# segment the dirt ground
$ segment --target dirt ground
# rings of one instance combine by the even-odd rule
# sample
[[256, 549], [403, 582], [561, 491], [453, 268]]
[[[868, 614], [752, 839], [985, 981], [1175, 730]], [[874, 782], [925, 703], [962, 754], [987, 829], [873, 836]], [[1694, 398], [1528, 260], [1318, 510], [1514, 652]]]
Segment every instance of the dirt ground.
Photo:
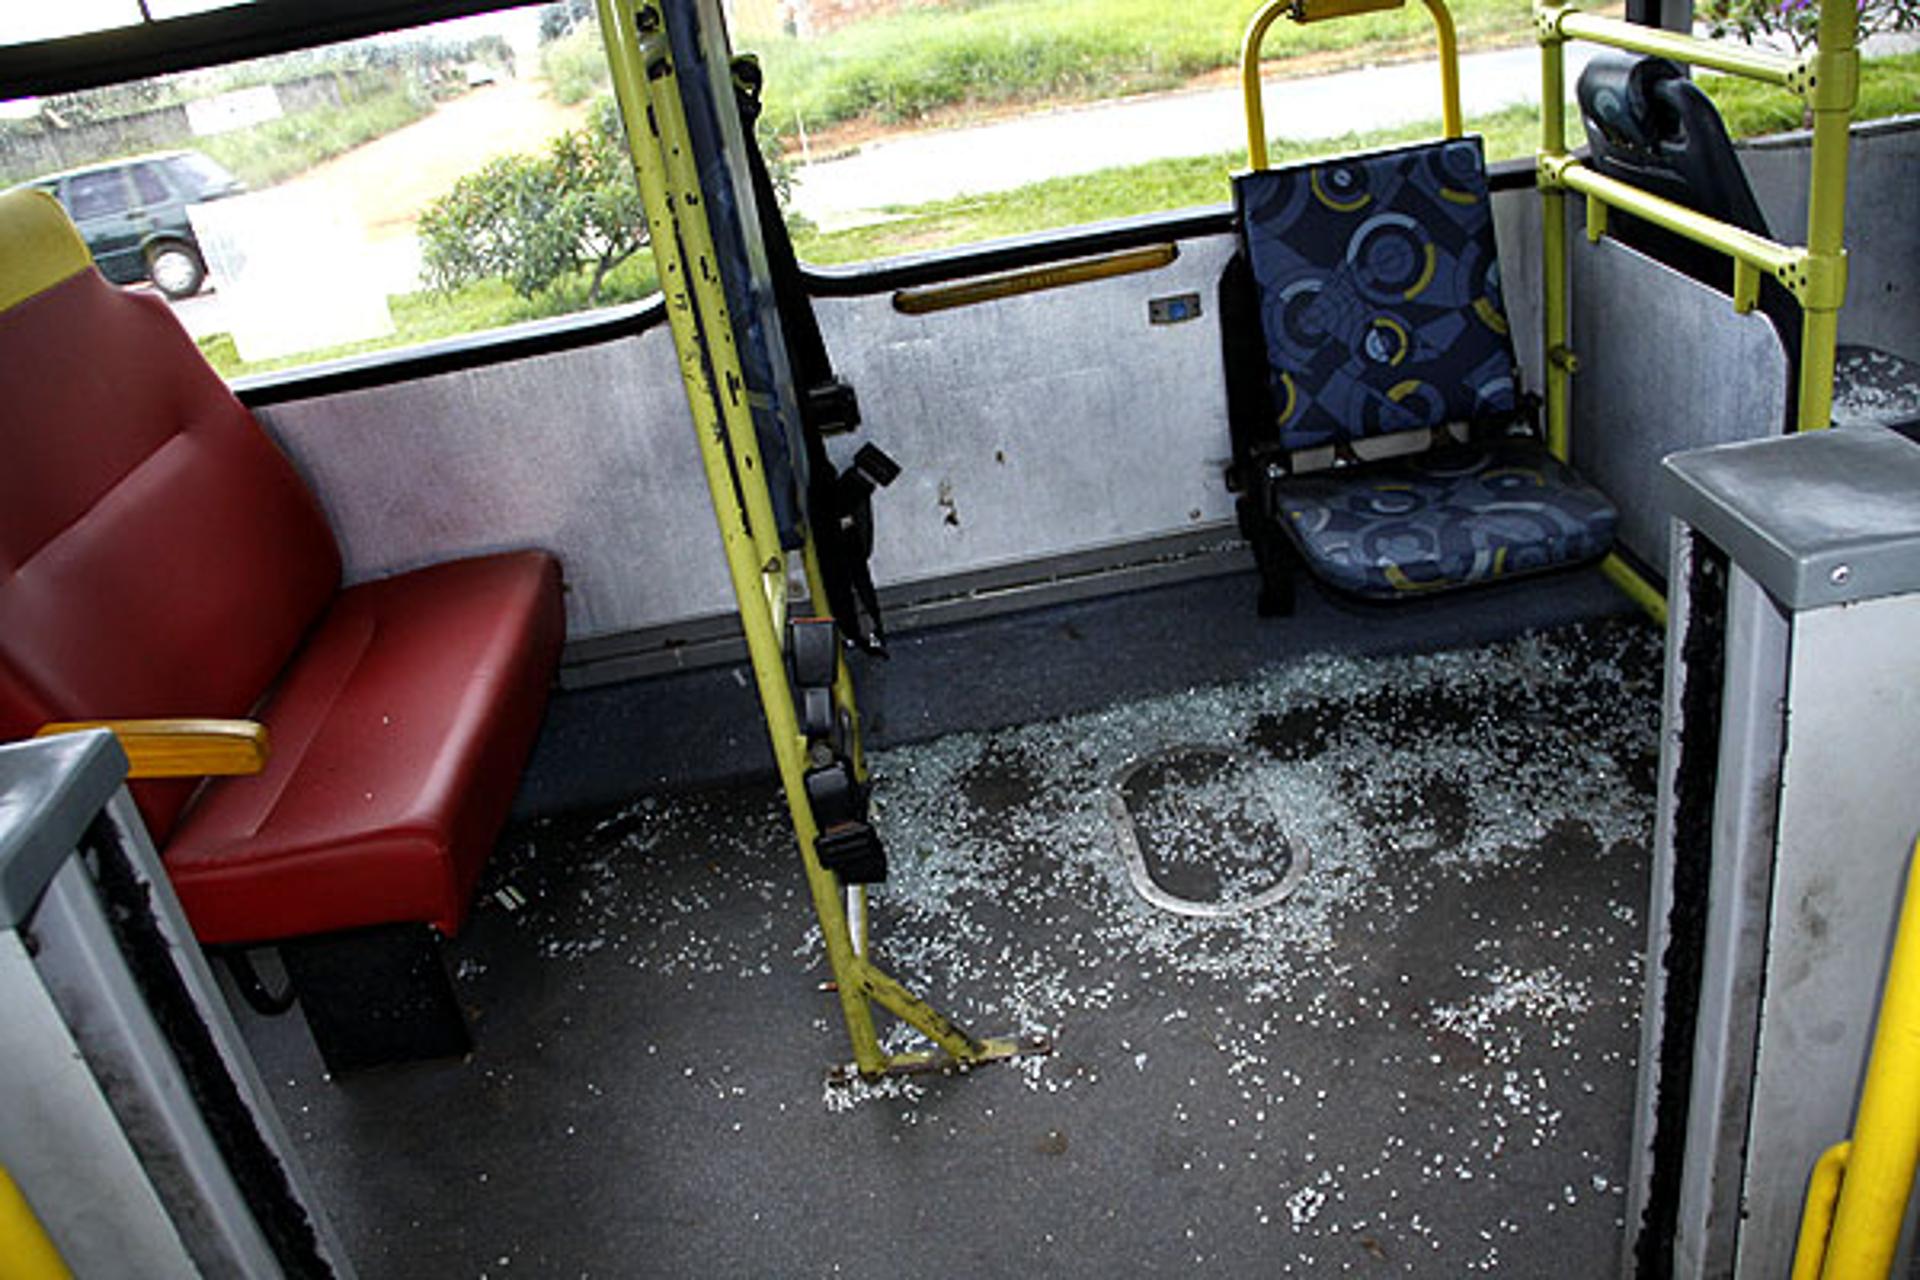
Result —
[[563, 106], [549, 96], [545, 78], [527, 77], [483, 86], [441, 104], [423, 119], [330, 160], [285, 184], [287, 189], [328, 189], [336, 199], [345, 197], [370, 242], [411, 235], [421, 208], [450, 189], [455, 181], [498, 155], [538, 150], [549, 137], [584, 122], [588, 105]]

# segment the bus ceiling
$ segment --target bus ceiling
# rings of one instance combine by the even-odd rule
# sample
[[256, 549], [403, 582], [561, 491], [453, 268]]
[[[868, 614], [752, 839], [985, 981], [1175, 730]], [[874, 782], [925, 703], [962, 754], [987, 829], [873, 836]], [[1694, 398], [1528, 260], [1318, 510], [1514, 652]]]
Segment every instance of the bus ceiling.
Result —
[[[300, 50], [436, 22], [533, 4], [508, 0], [239, 0], [233, 4], [175, 17], [148, 18], [118, 27], [56, 38], [0, 45], [0, 99], [55, 95], [136, 79]], [[1693, 0], [1627, 0], [1625, 14], [1629, 21], [1686, 31], [1691, 23]]]

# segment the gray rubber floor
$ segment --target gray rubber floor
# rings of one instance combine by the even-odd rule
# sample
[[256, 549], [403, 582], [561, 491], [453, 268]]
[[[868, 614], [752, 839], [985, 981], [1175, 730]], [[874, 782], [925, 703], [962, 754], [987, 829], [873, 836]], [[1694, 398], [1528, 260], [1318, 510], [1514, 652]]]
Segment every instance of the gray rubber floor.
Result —
[[[472, 928], [449, 951], [479, 1042], [472, 1058], [326, 1080], [296, 1019], [245, 1022], [304, 1159], [362, 1275], [373, 1277], [1227, 1274], [1608, 1275], [1618, 1259], [1654, 774], [1660, 643], [1652, 627], [1602, 604], [1585, 619], [1434, 652], [1382, 627], [1358, 657], [1305, 646], [1185, 685], [1125, 638], [1142, 623], [1137, 611], [1028, 618], [1010, 631], [1091, 634], [1137, 674], [1104, 701], [1085, 691], [1034, 720], [897, 737], [874, 755], [893, 876], [874, 897], [875, 954], [890, 971], [978, 1033], [1046, 1032], [1054, 1054], [950, 1076], [833, 1088], [823, 1072], [849, 1056], [779, 795], [760, 778], [520, 821], [502, 842]], [[1306, 866], [1284, 903], [1212, 920], [1150, 907], [1128, 877], [1116, 799], [1154, 881], [1192, 901], [1243, 902]], [[1189, 636], [1221, 585], [1156, 594]], [[904, 713], [905, 652], [890, 670], [893, 714]], [[946, 636], [909, 645], [932, 663]], [[1469, 625], [1498, 629], [1483, 597]]]

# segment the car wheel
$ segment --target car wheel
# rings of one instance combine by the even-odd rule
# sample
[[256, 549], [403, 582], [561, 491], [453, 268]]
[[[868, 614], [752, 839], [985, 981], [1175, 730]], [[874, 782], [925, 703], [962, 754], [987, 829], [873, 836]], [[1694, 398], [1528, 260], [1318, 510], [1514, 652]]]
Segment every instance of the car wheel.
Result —
[[191, 246], [178, 242], [166, 242], [150, 248], [147, 253], [148, 273], [153, 284], [168, 298], [177, 300], [191, 297], [199, 291], [205, 279], [206, 269], [198, 254]]

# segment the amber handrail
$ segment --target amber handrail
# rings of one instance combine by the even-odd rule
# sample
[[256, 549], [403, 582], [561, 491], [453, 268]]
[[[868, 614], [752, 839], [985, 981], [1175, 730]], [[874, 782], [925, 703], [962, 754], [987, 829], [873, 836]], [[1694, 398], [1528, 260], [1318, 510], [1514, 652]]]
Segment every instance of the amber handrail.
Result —
[[[1242, 41], [1241, 64], [1248, 133], [1249, 167], [1254, 170], [1267, 169], [1269, 162], [1261, 87], [1260, 50], [1269, 27], [1282, 15], [1300, 24], [1404, 7], [1405, 0], [1272, 0], [1254, 16]], [[1460, 137], [1464, 129], [1460, 95], [1457, 41], [1452, 16], [1443, 0], [1424, 0], [1435, 24], [1442, 83], [1443, 123], [1446, 137]]]
[[1163, 244], [1139, 249], [1125, 250], [1062, 264], [1011, 271], [954, 283], [899, 290], [893, 295], [892, 306], [901, 313], [916, 315], [974, 305], [993, 300], [1162, 268], [1178, 260], [1177, 245]]

